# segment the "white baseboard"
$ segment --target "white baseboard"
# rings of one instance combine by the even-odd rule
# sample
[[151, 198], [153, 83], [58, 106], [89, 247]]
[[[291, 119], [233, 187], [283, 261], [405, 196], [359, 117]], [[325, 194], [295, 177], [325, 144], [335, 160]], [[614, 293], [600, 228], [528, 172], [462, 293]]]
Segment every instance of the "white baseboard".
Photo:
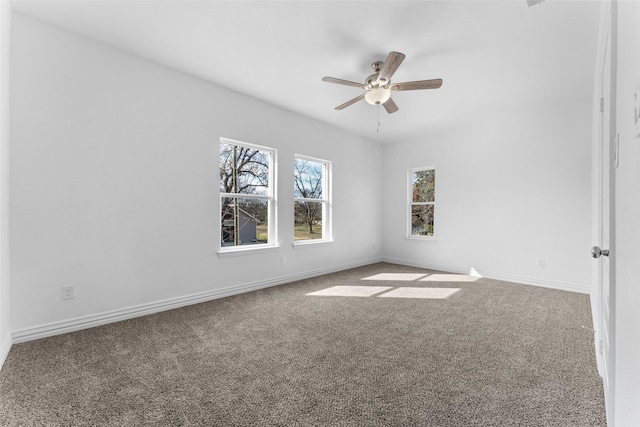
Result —
[[397, 258], [389, 257], [383, 257], [382, 261], [389, 263], [427, 269], [445, 272], [461, 274], [470, 274], [469, 269], [465, 270], [454, 266], [421, 262], [414, 261]]
[[[529, 278], [481, 271], [477, 273], [482, 277], [491, 279], [517, 283], [573, 292], [586, 294], [590, 294], [590, 285], [581, 285], [556, 281], [544, 280], [546, 279]], [[470, 274], [470, 269], [451, 266], [447, 266], [387, 257], [383, 257], [383, 262], [410, 266], [454, 273], [463, 274]]]
[[314, 277], [380, 262], [382, 258], [373, 258], [371, 259], [293, 274], [276, 278], [193, 294], [116, 310], [59, 321], [15, 331], [11, 334], [9, 348], [11, 347], [11, 343], [15, 344], [67, 333], [164, 311], [235, 295], [274, 286], [280, 285]]
[[13, 344], [11, 335], [8, 335], [0, 344], [0, 370], [4, 364]]

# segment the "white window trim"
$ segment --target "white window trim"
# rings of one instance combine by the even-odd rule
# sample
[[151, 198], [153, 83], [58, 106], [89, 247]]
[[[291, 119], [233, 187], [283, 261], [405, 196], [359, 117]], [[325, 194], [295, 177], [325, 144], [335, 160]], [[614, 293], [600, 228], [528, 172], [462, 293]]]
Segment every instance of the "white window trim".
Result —
[[322, 164], [323, 166], [323, 177], [322, 190], [323, 199], [298, 198], [294, 197], [294, 206], [296, 201], [305, 201], [323, 203], [323, 209], [322, 216], [323, 222], [323, 237], [320, 239], [295, 240], [294, 236], [293, 248], [307, 246], [328, 244], [333, 242], [332, 227], [332, 192], [331, 186], [332, 162], [327, 160], [321, 159], [299, 154], [294, 154], [294, 161], [300, 159]]
[[[277, 149], [274, 148], [226, 138], [220, 137], [217, 153], [219, 160], [220, 152], [220, 145], [225, 144], [233, 145], [256, 149], [270, 153], [269, 164], [269, 190], [267, 195], [239, 194], [220, 192], [218, 184], [218, 230], [217, 234], [218, 242], [218, 257], [222, 258], [252, 254], [263, 252], [269, 252], [279, 247], [277, 235], [277, 208], [276, 189]], [[222, 223], [220, 204], [223, 197], [247, 199], [259, 199], [268, 201], [268, 243], [256, 245], [222, 246], [220, 224]]]
[[276, 245], [269, 246], [265, 245], [260, 245], [259, 248], [256, 244], [256, 247], [247, 247], [243, 246], [229, 247], [222, 251], [219, 250], [217, 253], [218, 258], [229, 258], [242, 256], [262, 253], [266, 253], [277, 252], [280, 248]]
[[295, 241], [292, 245], [292, 249], [304, 249], [313, 247], [326, 246], [330, 246], [333, 244], [333, 240], [328, 240], [313, 239], [309, 240], [303, 240]]
[[[407, 216], [406, 239], [419, 242], [437, 242], [436, 233], [437, 227], [436, 227], [435, 204], [436, 206], [435, 197], [435, 193], [438, 189], [434, 187], [434, 202], [413, 202], [412, 192], [413, 194], [413, 186], [412, 177], [414, 172], [429, 170], [436, 170], [436, 166], [427, 166], [423, 167], [419, 167], [410, 169], [407, 172]], [[428, 236], [412, 235], [412, 205], [434, 205], [434, 227], [433, 225], [434, 232], [433, 236]]]

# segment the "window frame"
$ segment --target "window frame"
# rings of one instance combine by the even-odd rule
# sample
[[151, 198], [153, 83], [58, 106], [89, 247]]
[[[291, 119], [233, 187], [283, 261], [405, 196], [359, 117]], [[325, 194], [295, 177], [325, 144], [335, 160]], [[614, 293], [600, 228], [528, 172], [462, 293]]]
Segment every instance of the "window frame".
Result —
[[[294, 154], [293, 159], [293, 163], [294, 169], [293, 173], [294, 179], [294, 213], [296, 202], [309, 202], [322, 204], [322, 237], [317, 239], [306, 239], [296, 240], [294, 232], [293, 243], [294, 247], [298, 246], [313, 245], [328, 243], [333, 241], [332, 234], [332, 213], [331, 190], [331, 179], [332, 163], [331, 161], [300, 154]], [[303, 198], [295, 196], [295, 164], [298, 159], [321, 164], [322, 166], [322, 198]], [[295, 214], [294, 216], [294, 226], [295, 224]]]
[[[253, 253], [263, 251], [268, 251], [278, 247], [277, 228], [277, 212], [276, 185], [277, 149], [265, 146], [232, 139], [223, 137], [220, 137], [217, 150], [218, 158], [218, 168], [220, 165], [220, 147], [225, 144], [263, 151], [269, 155], [268, 172], [268, 185], [266, 194], [260, 194], [228, 193], [222, 192], [220, 188], [220, 183], [218, 180], [218, 229], [217, 233], [219, 241], [218, 244], [218, 255], [220, 256], [247, 253]], [[222, 202], [223, 198], [263, 200], [267, 202], [267, 243], [257, 244], [251, 245], [251, 244], [227, 246], [223, 246], [222, 231]], [[219, 180], [220, 171], [218, 171], [218, 178]]]
[[[414, 173], [432, 170], [434, 173], [434, 179], [435, 181], [436, 166], [426, 166], [424, 167], [420, 167], [408, 169], [407, 174], [407, 219], [406, 238], [411, 240], [426, 241], [436, 241], [436, 197], [435, 197], [437, 189], [436, 185], [434, 183], [434, 196], [432, 202], [413, 202], [413, 177]], [[429, 206], [433, 206], [433, 235], [430, 236], [426, 235], [416, 235], [412, 234], [412, 218], [413, 206]]]

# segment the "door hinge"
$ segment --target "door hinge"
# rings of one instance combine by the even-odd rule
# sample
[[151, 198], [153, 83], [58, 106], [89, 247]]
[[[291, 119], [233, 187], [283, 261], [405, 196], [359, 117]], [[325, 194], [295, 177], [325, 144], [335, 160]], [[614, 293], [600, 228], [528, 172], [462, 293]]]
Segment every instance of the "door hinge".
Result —
[[600, 112], [604, 112], [604, 98], [600, 98]]

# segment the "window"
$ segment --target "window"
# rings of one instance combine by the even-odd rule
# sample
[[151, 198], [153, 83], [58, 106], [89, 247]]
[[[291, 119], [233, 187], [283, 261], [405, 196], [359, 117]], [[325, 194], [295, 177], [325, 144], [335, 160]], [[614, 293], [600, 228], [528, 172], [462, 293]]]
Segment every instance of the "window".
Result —
[[330, 203], [329, 190], [330, 162], [297, 155], [294, 159], [294, 238], [295, 242], [306, 241], [325, 241], [330, 240]]
[[409, 206], [408, 210], [409, 214], [409, 238], [418, 238], [422, 237], [429, 238], [434, 236], [435, 187], [435, 168], [429, 167], [410, 170], [408, 174], [409, 188], [408, 194]]
[[221, 229], [221, 241], [220, 245], [222, 250], [240, 247], [252, 248], [272, 245], [275, 240], [274, 226], [275, 222], [275, 210], [273, 169], [275, 150], [267, 148], [220, 138], [220, 197], [221, 215], [220, 219]]

